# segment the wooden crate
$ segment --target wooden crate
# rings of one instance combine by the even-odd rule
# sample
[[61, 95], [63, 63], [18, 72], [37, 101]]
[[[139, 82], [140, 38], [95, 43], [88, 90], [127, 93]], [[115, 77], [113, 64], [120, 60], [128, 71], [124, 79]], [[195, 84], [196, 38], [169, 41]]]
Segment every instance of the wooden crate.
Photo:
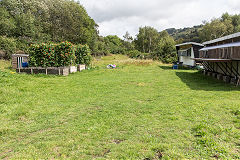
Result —
[[69, 72], [72, 73], [76, 73], [77, 71], [77, 67], [75, 66], [70, 66], [69, 68]]
[[17, 68], [16, 71], [18, 73], [36, 74], [40, 74], [53, 75], [61, 75], [65, 76], [69, 75], [69, 67], [49, 67], [45, 68], [39, 67], [31, 67], [27, 68]]
[[77, 66], [77, 71], [81, 72], [81, 71], [86, 69], [86, 65], [80, 64], [78, 65]]

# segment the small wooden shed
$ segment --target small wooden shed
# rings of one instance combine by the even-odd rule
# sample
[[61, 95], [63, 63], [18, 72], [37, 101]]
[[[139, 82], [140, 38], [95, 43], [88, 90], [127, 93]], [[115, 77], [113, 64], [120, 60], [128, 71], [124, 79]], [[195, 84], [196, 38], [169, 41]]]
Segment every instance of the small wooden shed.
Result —
[[199, 58], [199, 50], [205, 46], [199, 43], [192, 42], [188, 42], [186, 43], [176, 45], [176, 49], [178, 54], [178, 61], [184, 65], [186, 66], [190, 66], [192, 67], [196, 66], [196, 63], [194, 59], [192, 58]]
[[29, 55], [25, 54], [13, 54], [12, 57], [12, 67], [13, 69], [22, 68], [22, 63], [24, 62], [28, 62], [29, 60]]

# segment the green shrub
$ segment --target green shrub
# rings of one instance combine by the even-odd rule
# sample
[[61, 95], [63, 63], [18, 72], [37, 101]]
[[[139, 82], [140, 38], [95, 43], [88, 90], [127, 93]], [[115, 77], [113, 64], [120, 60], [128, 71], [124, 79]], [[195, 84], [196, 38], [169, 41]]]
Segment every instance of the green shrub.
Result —
[[129, 51], [128, 56], [131, 58], [136, 58], [140, 57], [141, 53], [140, 51], [136, 50], [131, 50], [133, 51]]
[[131, 58], [142, 59], [151, 59], [152, 58], [150, 54], [148, 53], [143, 53], [137, 50], [133, 50], [128, 52], [128, 56]]
[[74, 46], [72, 43], [68, 42], [62, 42], [58, 44], [51, 44], [53, 43], [46, 44], [44, 43], [31, 45], [29, 49], [28, 48], [28, 52], [30, 56], [30, 66], [39, 67], [57, 67], [68, 66], [78, 64], [84, 64], [89, 65], [92, 59], [91, 56], [91, 51], [87, 45], [78, 45]]
[[173, 53], [160, 57], [159, 56], [159, 60], [160, 60], [164, 63], [172, 63], [177, 61], [178, 59], [177, 53], [175, 52], [171, 52]]
[[12, 54], [16, 52], [16, 40], [13, 38], [9, 38], [4, 36], [0, 36], [0, 50], [2, 50], [8, 55], [6, 55], [7, 57], [5, 58], [10, 58]]
[[86, 45], [76, 45], [75, 48], [76, 64], [83, 64], [90, 65], [92, 59], [91, 54], [91, 52], [90, 48]]
[[55, 46], [55, 57], [56, 65], [54, 65], [58, 67], [61, 66], [66, 66], [75, 65], [75, 49], [72, 43], [68, 42], [63, 42]]
[[29, 60], [30, 66], [39, 67], [49, 67], [58, 66], [57, 62], [56, 61], [55, 49], [55, 45], [42, 43], [43, 44], [39, 44], [31, 45], [28, 51], [28, 52], [30, 56], [30, 62]]
[[69, 42], [63, 42], [59, 44], [44, 44], [46, 43], [31, 45], [28, 51], [28, 52], [30, 56], [30, 66], [31, 66], [40, 67], [38, 66], [45, 67], [55, 67], [68, 66], [74, 64], [75, 62], [74, 48], [72, 44]]

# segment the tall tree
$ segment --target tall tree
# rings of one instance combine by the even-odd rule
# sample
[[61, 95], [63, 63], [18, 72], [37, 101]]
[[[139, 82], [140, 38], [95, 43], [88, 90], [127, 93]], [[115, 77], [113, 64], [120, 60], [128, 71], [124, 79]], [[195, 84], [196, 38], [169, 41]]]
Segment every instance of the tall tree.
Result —
[[159, 35], [158, 31], [154, 28], [149, 26], [144, 26], [146, 27], [140, 27], [139, 29], [139, 33], [137, 35], [136, 39], [134, 41], [135, 45], [139, 51], [144, 52], [150, 53], [154, 51], [156, 49], [159, 36]]
[[173, 38], [165, 31], [161, 31], [163, 32], [160, 32], [160, 39], [159, 39], [156, 51], [153, 53], [152, 54], [153, 58], [156, 59], [163, 61], [161, 62], [169, 63], [173, 62], [177, 60], [177, 56], [175, 50], [175, 42]]
[[[13, 34], [11, 36], [19, 40], [23, 40], [32, 43], [38, 41], [53, 41], [57, 42], [67, 40], [77, 44], [77, 43], [88, 44], [92, 49], [96, 41], [98, 35], [97, 28], [98, 27], [94, 20], [90, 17], [88, 15], [84, 7], [77, 2], [70, 0], [0, 0], [0, 11], [1, 15], [0, 24], [0, 33], [2, 32], [7, 33], [6, 26], [10, 26], [10, 24], [15, 24], [11, 26], [14, 28]], [[11, 20], [5, 21], [2, 17], [4, 16], [6, 20], [6, 18]], [[8, 24], [5, 23], [8, 22]]]

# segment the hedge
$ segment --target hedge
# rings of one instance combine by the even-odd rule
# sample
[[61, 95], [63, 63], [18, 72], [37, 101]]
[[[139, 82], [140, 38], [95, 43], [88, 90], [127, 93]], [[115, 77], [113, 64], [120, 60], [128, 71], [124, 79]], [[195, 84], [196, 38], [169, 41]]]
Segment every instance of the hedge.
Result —
[[31, 45], [28, 51], [30, 58], [29, 62], [30, 66], [35, 67], [60, 67], [73, 65], [78, 64], [84, 64], [89, 65], [91, 61], [91, 52], [88, 46], [86, 45], [76, 45], [76, 46], [69, 42], [62, 42], [58, 44], [49, 43], [47, 44], [44, 43]]
[[90, 64], [92, 59], [91, 55], [91, 51], [90, 48], [86, 45], [77, 45], [76, 47], [75, 45], [75, 50], [76, 62], [75, 60], [76, 64], [84, 64], [88, 65]]

